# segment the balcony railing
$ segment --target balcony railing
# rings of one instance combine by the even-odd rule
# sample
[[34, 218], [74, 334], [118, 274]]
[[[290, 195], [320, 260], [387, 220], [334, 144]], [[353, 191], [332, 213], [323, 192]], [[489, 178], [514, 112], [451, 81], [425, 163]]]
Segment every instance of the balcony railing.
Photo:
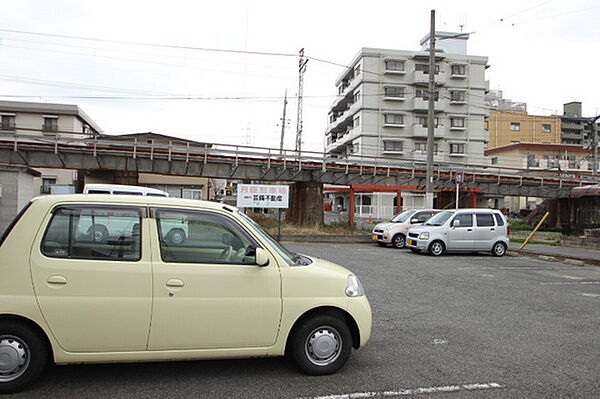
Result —
[[0, 125], [0, 129], [3, 130], [15, 130], [16, 128], [16, 123], [12, 122], [2, 122]]

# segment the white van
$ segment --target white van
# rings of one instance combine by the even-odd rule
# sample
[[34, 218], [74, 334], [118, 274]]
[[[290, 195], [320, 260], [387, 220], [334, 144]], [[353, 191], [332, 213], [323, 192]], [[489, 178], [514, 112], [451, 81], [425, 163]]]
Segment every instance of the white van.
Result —
[[85, 184], [83, 192], [85, 194], [105, 194], [128, 195], [156, 196], [161, 197], [169, 197], [168, 193], [164, 191], [146, 187], [125, 185], [105, 184]]
[[495, 256], [504, 256], [508, 247], [510, 229], [505, 217], [498, 209], [463, 209], [442, 211], [431, 218], [421, 226], [409, 229], [406, 245], [411, 251], [416, 252], [426, 251], [435, 256], [441, 255], [447, 251], [454, 252], [489, 251]]

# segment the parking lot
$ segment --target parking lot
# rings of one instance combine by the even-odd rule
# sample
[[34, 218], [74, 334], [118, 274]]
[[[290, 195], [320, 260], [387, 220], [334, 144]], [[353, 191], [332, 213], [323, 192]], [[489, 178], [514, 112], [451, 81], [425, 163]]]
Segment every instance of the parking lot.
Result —
[[285, 245], [294, 251], [324, 258], [343, 265], [357, 274], [365, 287], [373, 310], [373, 332], [368, 346], [353, 352], [347, 365], [337, 374], [321, 377], [312, 377], [299, 374], [292, 363], [283, 358], [118, 365], [92, 365], [51, 367], [42, 379], [28, 391], [7, 397], [148, 398], [173, 398], [196, 397], [219, 398], [326, 398], [333, 399], [374, 397], [533, 398], [560, 397], [600, 397], [600, 268], [508, 256], [497, 258], [487, 254], [457, 254], [434, 257], [368, 244], [290, 244]]

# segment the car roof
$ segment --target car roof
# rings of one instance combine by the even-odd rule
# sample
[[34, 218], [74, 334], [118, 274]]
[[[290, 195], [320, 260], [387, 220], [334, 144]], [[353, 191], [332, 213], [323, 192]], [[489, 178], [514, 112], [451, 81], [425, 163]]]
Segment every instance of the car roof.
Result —
[[128, 195], [90, 194], [63, 194], [59, 195], [47, 195], [35, 197], [32, 201], [43, 204], [50, 207], [56, 204], [69, 202], [76, 203], [94, 203], [128, 205], [137, 205], [146, 206], [151, 205], [166, 206], [185, 207], [211, 209], [222, 209], [226, 207], [231, 210], [237, 210], [237, 208], [217, 202], [167, 197]]

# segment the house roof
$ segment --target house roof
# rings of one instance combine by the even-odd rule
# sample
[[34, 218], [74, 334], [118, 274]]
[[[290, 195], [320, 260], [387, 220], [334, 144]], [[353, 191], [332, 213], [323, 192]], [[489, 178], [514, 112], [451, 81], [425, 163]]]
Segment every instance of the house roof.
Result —
[[94, 130], [98, 133], [102, 133], [102, 129], [82, 110], [77, 105], [67, 104], [38, 103], [34, 102], [12, 101], [0, 101], [0, 111], [9, 112], [14, 112], [43, 114], [66, 115], [77, 117], [89, 125]]
[[587, 148], [580, 145], [572, 144], [555, 144], [533, 143], [514, 143], [506, 145], [497, 147], [483, 151], [485, 156], [492, 154], [499, 153], [516, 149], [547, 150], [566, 150], [587, 152], [591, 152], [591, 150]]
[[186, 139], [178, 137], [166, 135], [158, 133], [150, 132], [141, 132], [139, 133], [134, 133], [118, 135], [108, 135], [104, 134], [101, 138], [105, 140], [130, 140], [137, 139], [148, 140], [167, 141], [171, 141], [177, 143], [188, 143], [192, 145], [207, 145], [212, 148], [212, 144], [191, 140]]

